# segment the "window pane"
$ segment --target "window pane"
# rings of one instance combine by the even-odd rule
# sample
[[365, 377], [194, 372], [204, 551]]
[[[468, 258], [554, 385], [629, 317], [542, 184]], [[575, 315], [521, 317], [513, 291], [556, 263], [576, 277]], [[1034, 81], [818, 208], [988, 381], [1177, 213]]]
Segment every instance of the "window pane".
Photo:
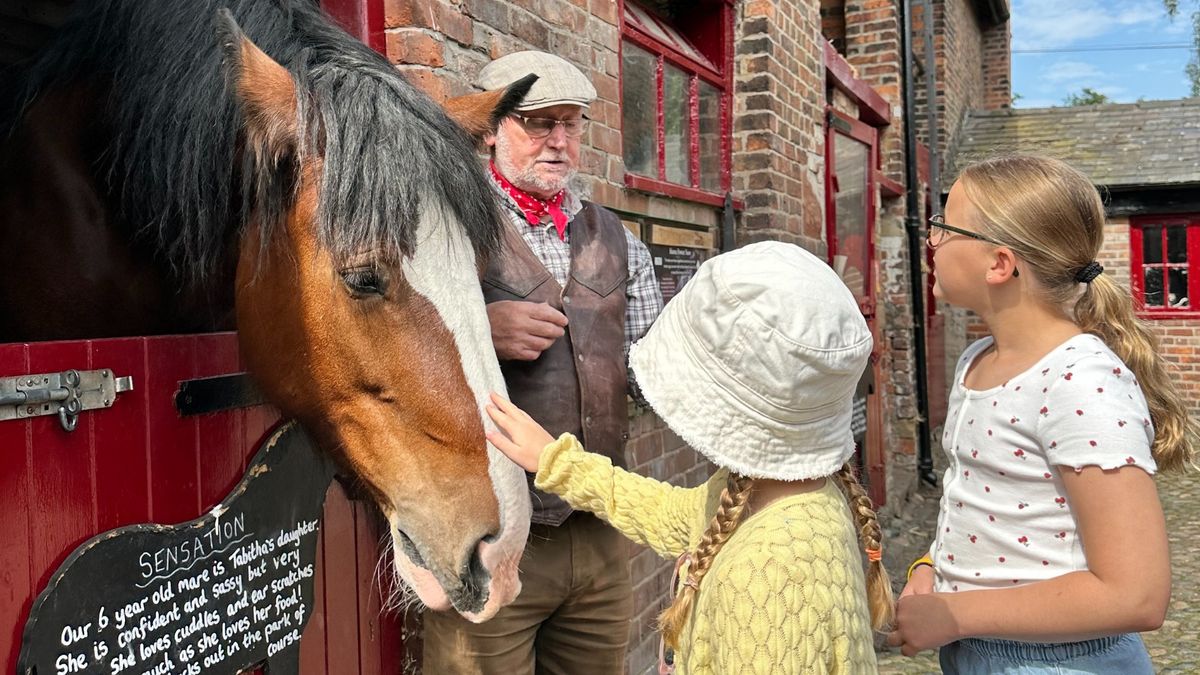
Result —
[[1172, 268], [1168, 270], [1169, 286], [1168, 306], [1175, 308], [1185, 308], [1190, 306], [1189, 301], [1187, 284], [1188, 282], [1188, 269], [1184, 268]]
[[1161, 226], [1148, 226], [1143, 229], [1143, 263], [1162, 263], [1161, 237]]
[[670, 65], [664, 65], [663, 74], [663, 110], [665, 133], [665, 147], [666, 181], [691, 186], [689, 167], [691, 132], [689, 110], [690, 106], [689, 87], [690, 75]]
[[1167, 256], [1168, 262], [1177, 263], [1187, 263], [1187, 225], [1175, 225], [1173, 226], [1167, 226]]
[[1163, 307], [1163, 272], [1162, 268], [1143, 268], [1144, 288], [1144, 302], [1147, 307]]
[[622, 92], [623, 96], [622, 121], [623, 154], [627, 172], [658, 178], [658, 148], [656, 127], [657, 111], [657, 57], [625, 41], [622, 47]]
[[719, 90], [706, 82], [699, 81], [699, 142], [700, 188], [716, 193], [721, 190], [720, 179], [721, 157], [720, 114], [720, 95]]
[[859, 301], [865, 300], [867, 296], [866, 277], [869, 264], [867, 234], [867, 170], [869, 149], [867, 145], [840, 134], [832, 134], [834, 146], [834, 158], [838, 189], [835, 202], [836, 214], [835, 230], [837, 239], [834, 269], [839, 271], [844, 281]]

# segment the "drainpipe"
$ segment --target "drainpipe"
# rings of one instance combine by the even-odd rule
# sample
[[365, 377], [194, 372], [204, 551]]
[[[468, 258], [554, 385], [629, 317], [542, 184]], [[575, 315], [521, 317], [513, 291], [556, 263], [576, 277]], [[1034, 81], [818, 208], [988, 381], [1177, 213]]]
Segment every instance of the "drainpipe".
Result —
[[[913, 341], [917, 410], [917, 474], [920, 481], [933, 487], [938, 483], [933, 470], [929, 428], [929, 419], [924, 277], [922, 266], [925, 249], [921, 213], [921, 199], [917, 166], [917, 145], [915, 119], [914, 64], [912, 45], [912, 0], [901, 0], [900, 7], [902, 23], [899, 41], [902, 53], [902, 77], [904, 89], [903, 116], [905, 123], [904, 151], [905, 157], [906, 211], [905, 224], [909, 262]], [[932, 14], [925, 14], [925, 25], [931, 24]], [[929, 90], [931, 108], [933, 90]]]

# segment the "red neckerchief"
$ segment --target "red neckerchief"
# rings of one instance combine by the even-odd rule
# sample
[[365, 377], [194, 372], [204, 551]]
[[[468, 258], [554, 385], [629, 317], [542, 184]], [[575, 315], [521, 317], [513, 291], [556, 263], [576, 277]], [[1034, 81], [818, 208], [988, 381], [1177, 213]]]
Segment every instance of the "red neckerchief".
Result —
[[514, 200], [531, 226], [540, 226], [542, 218], [547, 215], [551, 217], [561, 241], [565, 241], [565, 232], [568, 222], [568, 218], [561, 208], [565, 195], [565, 189], [560, 191], [547, 200], [541, 200], [527, 193], [514, 185], [497, 171], [494, 162], [490, 162], [489, 168], [493, 177], [506, 194]]

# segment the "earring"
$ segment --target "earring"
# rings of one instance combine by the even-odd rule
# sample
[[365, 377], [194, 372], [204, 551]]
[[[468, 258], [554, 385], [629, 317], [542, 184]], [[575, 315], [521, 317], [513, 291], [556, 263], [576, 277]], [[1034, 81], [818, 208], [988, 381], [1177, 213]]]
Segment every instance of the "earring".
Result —
[[1018, 278], [1020, 276], [1019, 269], [1018, 269], [1014, 267], [1014, 270], [1012, 275], [1014, 278]]

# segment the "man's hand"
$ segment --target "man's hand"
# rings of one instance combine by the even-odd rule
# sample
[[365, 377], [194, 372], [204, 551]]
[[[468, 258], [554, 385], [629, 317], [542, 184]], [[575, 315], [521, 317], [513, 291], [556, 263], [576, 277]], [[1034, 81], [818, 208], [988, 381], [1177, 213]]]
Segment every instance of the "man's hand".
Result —
[[535, 360], [559, 338], [563, 336], [568, 322], [566, 316], [546, 303], [537, 303], [521, 301], [499, 301], [486, 305], [494, 347], [500, 360]]
[[505, 398], [494, 392], [490, 395], [491, 403], [486, 406], [486, 411], [500, 431], [488, 431], [487, 437], [500, 451], [528, 472], [536, 473], [539, 467], [541, 454], [544, 448], [555, 439], [526, 413]]

